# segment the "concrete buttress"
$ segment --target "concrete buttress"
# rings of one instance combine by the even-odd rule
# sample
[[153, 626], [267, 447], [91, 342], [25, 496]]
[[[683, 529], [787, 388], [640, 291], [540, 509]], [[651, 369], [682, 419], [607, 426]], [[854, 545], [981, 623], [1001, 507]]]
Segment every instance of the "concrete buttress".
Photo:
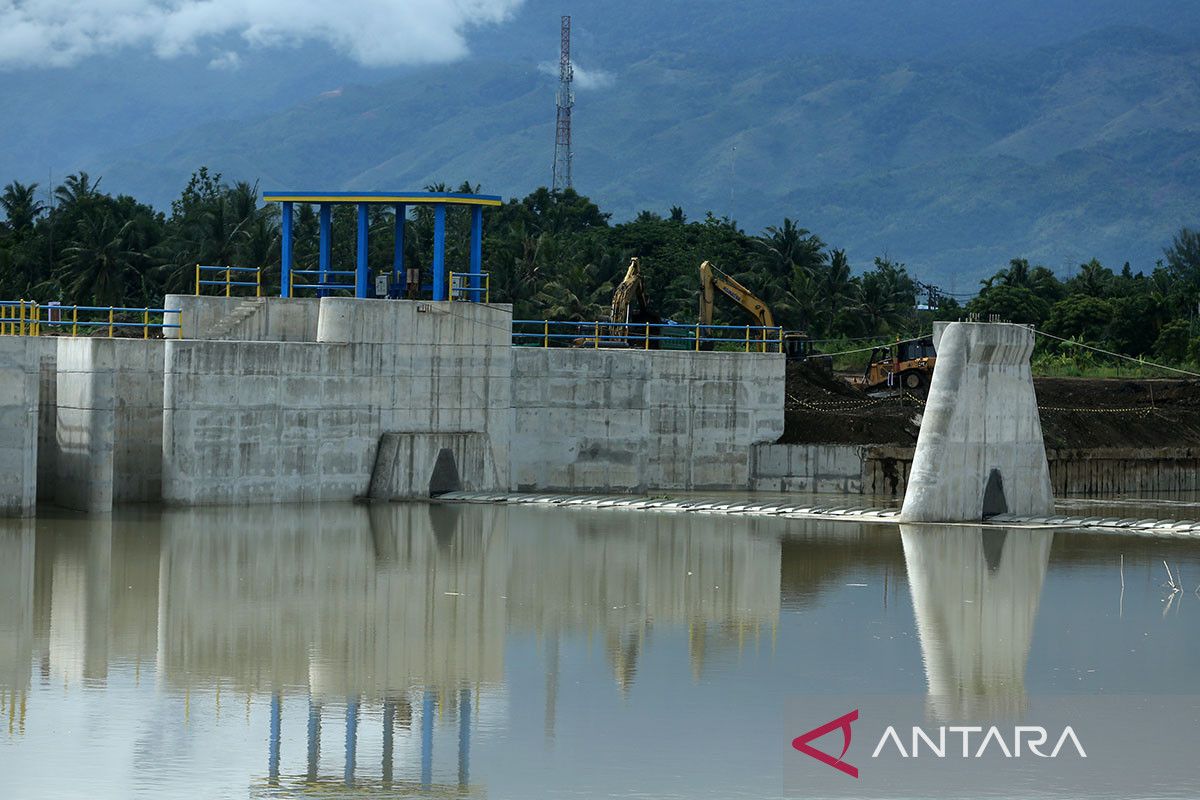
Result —
[[1017, 324], [952, 322], [935, 328], [937, 360], [900, 518], [903, 522], [974, 522], [990, 514], [1046, 515], [1053, 511], [1053, 497], [1029, 359], [1034, 345], [1034, 330]]

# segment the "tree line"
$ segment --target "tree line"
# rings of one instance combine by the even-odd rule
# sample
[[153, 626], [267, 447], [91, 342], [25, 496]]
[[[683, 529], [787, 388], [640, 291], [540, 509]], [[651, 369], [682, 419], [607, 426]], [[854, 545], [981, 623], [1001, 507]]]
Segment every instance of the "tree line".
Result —
[[[708, 259], [763, 299], [786, 330], [804, 330], [817, 339], [895, 338], [928, 332], [932, 319], [958, 319], [968, 314], [1033, 324], [1049, 333], [1135, 356], [1154, 356], [1176, 363], [1199, 362], [1200, 234], [1182, 229], [1150, 272], [1134, 272], [1128, 263], [1117, 273], [1093, 260], [1064, 280], [1049, 269], [1018, 258], [983, 283], [979, 294], [964, 305], [920, 282], [903, 263], [881, 256], [868, 265], [852, 265], [844, 252], [790, 219], [750, 235], [726, 216], [689, 220], [678, 206], [663, 214], [647, 211], [618, 224], [585, 195], [541, 188], [484, 214], [484, 269], [491, 274], [491, 300], [512, 303], [516, 319], [605, 320], [613, 291], [632, 256], [639, 256], [646, 290], [655, 314], [680, 322], [696, 321], [699, 261]], [[49, 191], [36, 184], [9, 183], [0, 194], [0, 298], [104, 306], [160, 307], [165, 294], [192, 292], [195, 264], [262, 267], [267, 292], [278, 293], [280, 269], [280, 221], [278, 205], [261, 206], [258, 184], [228, 181], [203, 167], [192, 176], [166, 214], [129, 196], [107, 194], [100, 181], [80, 171]], [[434, 228], [432, 208], [416, 207], [405, 224], [405, 260], [430, 282]], [[371, 206], [369, 263], [376, 270], [389, 269], [394, 254], [394, 218], [390, 208]], [[315, 207], [298, 205], [294, 222], [294, 261], [298, 267], [315, 267], [318, 248], [318, 219]], [[355, 261], [356, 209], [352, 206], [334, 206], [332, 250], [335, 268], [351, 268]], [[447, 269], [467, 269], [470, 221], [465, 209], [448, 209]], [[741, 310], [727, 303], [718, 307], [716, 323], [747, 324]], [[453, 191], [478, 192], [479, 186], [464, 182]], [[437, 183], [429, 191], [452, 190]]]

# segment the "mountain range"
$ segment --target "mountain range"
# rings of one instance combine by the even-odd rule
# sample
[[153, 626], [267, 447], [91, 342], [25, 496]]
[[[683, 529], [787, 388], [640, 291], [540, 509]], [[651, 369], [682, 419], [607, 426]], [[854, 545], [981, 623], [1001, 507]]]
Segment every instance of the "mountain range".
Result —
[[574, 117], [575, 186], [618, 220], [679, 205], [693, 219], [711, 211], [756, 231], [790, 217], [847, 253], [858, 268], [885, 254], [947, 290], [965, 292], [1012, 257], [1025, 257], [1065, 273], [1094, 256], [1113, 267], [1151, 268], [1179, 227], [1200, 225], [1200, 96], [1200, 17], [1189, 2], [1146, 0], [1132, 6], [1107, 0], [985, 3], [974, 0], [749, 0], [744, 3], [608, 0], [579, 5], [528, 0], [508, 22], [472, 31], [470, 57], [445, 65], [367, 69], [324, 46], [247, 52], [235, 70], [208, 69], [203, 54], [164, 61], [150, 54], [113, 54], [68, 68], [6, 73], [0, 99], [22, 124], [9, 127], [0, 161], [2, 175], [43, 181], [79, 168], [104, 176], [103, 187], [165, 206], [199, 165], [273, 189], [417, 189], [431, 182], [477, 182], [488, 192], [518, 197], [550, 181], [559, 13], [572, 13], [579, 78]]

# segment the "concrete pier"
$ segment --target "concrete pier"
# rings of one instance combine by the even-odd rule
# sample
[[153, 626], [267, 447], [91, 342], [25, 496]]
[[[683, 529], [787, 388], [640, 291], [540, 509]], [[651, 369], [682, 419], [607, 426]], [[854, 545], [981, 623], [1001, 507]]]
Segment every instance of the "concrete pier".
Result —
[[39, 339], [22, 337], [0, 337], [0, 516], [28, 516], [33, 514], [36, 505], [39, 443], [39, 392], [41, 368], [45, 346]]
[[49, 341], [57, 341], [55, 502], [62, 507], [91, 512], [110, 510], [114, 502], [146, 502], [159, 500], [161, 485], [163, 343], [149, 340], [72, 338], [64, 337]]
[[386, 433], [477, 434], [486, 440], [493, 469], [478, 483], [481, 490], [507, 488], [511, 424], [511, 313], [507, 306], [322, 298], [316, 342], [166, 341], [164, 366], [163, 501], [177, 505], [224, 503], [346, 500], [367, 494], [381, 436]]
[[1034, 345], [1033, 329], [1015, 324], [955, 322], [935, 325], [937, 360], [900, 518], [906, 522], [966, 522], [1001, 513], [1024, 515], [1049, 514], [1053, 508], [1053, 497], [1029, 359]]

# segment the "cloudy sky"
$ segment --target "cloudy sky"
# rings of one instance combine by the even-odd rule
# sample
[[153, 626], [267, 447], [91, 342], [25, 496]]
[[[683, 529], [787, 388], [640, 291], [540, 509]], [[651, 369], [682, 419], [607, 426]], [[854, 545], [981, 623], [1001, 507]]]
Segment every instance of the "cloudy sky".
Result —
[[310, 42], [326, 43], [362, 65], [375, 66], [445, 62], [467, 54], [465, 35], [470, 27], [504, 22], [524, 0], [0, 0], [0, 68], [9, 70], [35, 66], [69, 66], [91, 55], [127, 49], [151, 50], [165, 59], [182, 54], [211, 54], [213, 67], [237, 67], [238, 49], [289, 46]]

